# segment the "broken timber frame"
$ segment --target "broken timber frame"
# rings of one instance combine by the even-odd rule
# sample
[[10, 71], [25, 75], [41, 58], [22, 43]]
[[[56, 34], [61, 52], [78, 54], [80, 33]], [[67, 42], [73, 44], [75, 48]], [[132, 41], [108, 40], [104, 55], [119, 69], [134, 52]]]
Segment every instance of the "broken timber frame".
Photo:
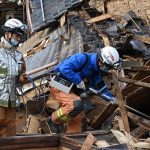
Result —
[[[104, 45], [107, 46], [111, 45], [110, 44], [108, 37], [105, 35], [107, 34], [105, 34], [100, 30], [96, 24], [97, 23], [92, 23], [92, 24], [94, 28], [98, 33], [101, 37], [102, 35], [103, 42], [104, 40]], [[85, 9], [86, 8], [82, 7], [84, 13], [86, 17], [90, 20], [92, 19], [88, 13]]]
[[130, 133], [130, 130], [128, 121], [127, 112], [125, 108], [125, 102], [123, 98], [122, 91], [119, 85], [119, 82], [117, 76], [117, 72], [116, 71], [112, 71], [112, 75], [113, 79], [116, 92], [118, 99], [118, 103], [120, 110], [124, 126], [125, 131], [128, 133]]
[[132, 140], [130, 134], [130, 129], [128, 119], [127, 112], [125, 108], [125, 103], [122, 93], [122, 91], [119, 85], [119, 81], [117, 77], [117, 73], [114, 69], [114, 71], [112, 71], [112, 75], [113, 79], [116, 92], [118, 99], [118, 104], [120, 109], [121, 117], [123, 122], [124, 130], [126, 131], [124, 131], [127, 137], [128, 141], [128, 142], [127, 144], [129, 149], [131, 150], [134, 148], [131, 146]]
[[137, 123], [137, 124], [145, 129], [149, 130], [150, 132], [150, 120], [146, 119], [144, 119], [144, 118], [134, 114], [130, 112], [128, 112], [129, 119], [130, 117], [131, 119], [132, 120]]
[[150, 88], [150, 83], [143, 82], [131, 79], [128, 78], [118, 77], [118, 80], [122, 82], [126, 82], [132, 84], [133, 84], [144, 87], [149, 88]]

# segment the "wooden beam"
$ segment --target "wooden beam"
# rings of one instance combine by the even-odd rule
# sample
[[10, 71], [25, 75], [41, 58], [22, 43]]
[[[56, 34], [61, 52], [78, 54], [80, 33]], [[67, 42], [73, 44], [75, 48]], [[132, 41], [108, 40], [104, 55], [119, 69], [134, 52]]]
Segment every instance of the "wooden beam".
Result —
[[112, 15], [108, 14], [104, 14], [97, 17], [91, 18], [91, 19], [86, 22], [88, 23], [93, 23], [107, 19], [112, 17]]
[[95, 144], [99, 147], [97, 148], [102, 148], [110, 146], [110, 145], [107, 141], [103, 140], [99, 140], [98, 142], [97, 140]]
[[81, 150], [90, 150], [93, 144], [97, 139], [90, 133], [89, 133], [83, 144], [81, 148]]
[[150, 71], [150, 67], [140, 66], [142, 67], [123, 67], [124, 70], [133, 71]]
[[143, 82], [131, 79], [127, 78], [118, 77], [118, 79], [119, 81], [128, 83], [137, 85], [143, 87], [150, 88], [150, 83]]
[[[110, 44], [109, 40], [105, 33], [99, 29], [99, 27], [94, 23], [92, 23], [93, 27], [98, 33], [102, 38], [105, 46], [109, 46]], [[84, 13], [90, 21], [91, 18], [90, 15], [88, 13], [84, 8], [83, 6], [82, 8]]]
[[139, 35], [135, 35], [134, 38], [135, 39], [145, 43], [150, 44], [150, 37], [141, 36]]
[[[136, 84], [131, 84], [126, 87], [125, 88], [124, 90], [123, 88], [123, 94], [127, 96], [128, 95], [130, 95], [130, 93], [134, 93], [135, 91], [135, 93], [139, 90], [145, 89], [144, 88], [144, 87], [134, 85]], [[148, 76], [139, 81], [141, 82], [145, 82], [149, 83], [150, 81], [150, 76]], [[143, 74], [144, 74], [144, 73], [143, 72]]]
[[140, 126], [138, 127], [131, 132], [131, 133], [135, 139], [136, 138], [138, 140], [142, 138], [145, 134], [149, 132], [149, 130], [143, 128], [143, 127]]
[[[19, 134], [19, 136], [7, 137], [1, 137], [0, 142], [0, 150], [12, 150], [12, 148], [16, 150], [17, 149], [19, 150], [24, 149], [28, 149], [47, 148], [51, 149], [53, 147], [57, 147], [61, 146], [72, 149], [75, 148], [75, 149], [79, 149], [82, 147], [83, 143], [82, 141], [81, 143], [81, 139], [85, 139], [89, 133], [89, 131], [87, 132], [62, 134], [37, 134], [28, 135], [26, 134]], [[118, 144], [118, 142], [110, 130], [98, 130], [96, 131], [90, 131], [91, 134], [98, 138], [99, 137], [103, 138], [104, 136], [104, 140], [111, 137], [112, 141], [113, 139], [113, 144]], [[98, 147], [93, 145], [92, 145], [91, 149], [93, 150], [98, 149]]]
[[[65, 136], [61, 136], [60, 138], [61, 146], [62, 146], [73, 149], [81, 149], [81, 148], [83, 144], [83, 142], [80, 142], [80, 141], [73, 138], [70, 138]], [[92, 149], [95, 150], [98, 148], [95, 146], [91, 146]]]
[[127, 112], [125, 108], [125, 103], [122, 93], [122, 91], [119, 85], [119, 81], [117, 77], [117, 73], [114, 69], [114, 71], [112, 71], [112, 75], [114, 83], [114, 85], [116, 92], [118, 100], [118, 104], [119, 106], [122, 119], [124, 127], [124, 130], [126, 131], [124, 131], [129, 142], [127, 143], [129, 150], [133, 150], [133, 146], [132, 148], [131, 143], [133, 143], [133, 141], [130, 134], [130, 129], [128, 119]]
[[117, 130], [111, 129], [112, 132], [115, 136], [119, 142], [121, 144], [130, 142], [129, 141], [127, 138], [121, 131]]
[[133, 120], [133, 122], [137, 123], [137, 124], [145, 129], [149, 130], [150, 132], [150, 120], [144, 118], [130, 112], [128, 112], [128, 115], [131, 120]]
[[[75, 133], [67, 133], [66, 136], [72, 138], [79, 137], [86, 138], [89, 133], [89, 131], [85, 132]], [[107, 135], [111, 134], [111, 131], [107, 130], [96, 130], [94, 131], [90, 131], [91, 134], [95, 136], [100, 136]]]
[[86, 114], [87, 120], [91, 125], [95, 130], [97, 128], [98, 129], [110, 116], [116, 109], [118, 107], [117, 105], [113, 105], [106, 101], [105, 101], [101, 98], [95, 95], [93, 95], [88, 98], [90, 102], [96, 106], [95, 108], [87, 113]]
[[117, 76], [117, 72], [116, 71], [112, 71], [112, 75], [113, 79], [116, 92], [118, 100], [118, 104], [120, 109], [121, 115], [123, 122], [125, 131], [128, 133], [130, 133], [130, 130], [128, 121], [127, 112], [125, 108], [125, 102], [123, 97], [121, 87], [120, 89], [119, 82]]
[[150, 149], [150, 142], [136, 142], [138, 143], [134, 143], [132, 146], [137, 148], [144, 149]]
[[57, 147], [59, 146], [59, 137], [56, 133], [56, 135], [38, 135], [22, 136], [6, 137], [1, 137], [0, 144], [0, 150], [11, 150], [12, 148], [16, 150], [16, 149], [20, 150], [21, 149], [40, 148], [44, 148]]

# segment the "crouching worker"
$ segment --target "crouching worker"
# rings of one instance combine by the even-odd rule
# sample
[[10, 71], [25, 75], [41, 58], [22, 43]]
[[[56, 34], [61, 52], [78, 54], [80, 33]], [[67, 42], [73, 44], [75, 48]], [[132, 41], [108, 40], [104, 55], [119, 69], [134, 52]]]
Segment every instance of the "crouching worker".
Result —
[[[117, 99], [109, 92], [102, 78], [103, 70], [107, 69], [111, 69], [113, 68], [117, 69], [121, 64], [120, 58], [118, 53], [116, 49], [112, 47], [104, 47], [96, 53], [77, 53], [66, 59], [55, 67], [55, 72], [59, 73], [59, 75], [65, 79], [69, 80], [72, 83], [80, 90], [86, 90], [86, 87], [84, 82], [85, 78], [88, 81], [89, 87], [98, 91], [101, 91], [99, 95], [101, 97], [105, 100], [110, 102], [113, 104], [117, 103]], [[71, 124], [73, 129], [67, 132], [80, 132], [81, 128], [74, 127], [76, 123], [77, 124], [81, 127], [82, 122], [82, 118], [83, 104], [80, 98], [80, 96], [76, 95], [74, 92], [66, 93], [61, 90], [57, 88], [57, 89], [53, 87], [51, 89], [51, 94], [54, 99], [60, 104], [60, 106], [56, 111], [52, 113], [51, 117], [47, 120], [47, 122], [51, 130], [51, 132], [60, 133], [61, 129], [62, 126], [64, 122], [71, 122], [72, 120], [69, 119], [74, 117], [73, 121]]]

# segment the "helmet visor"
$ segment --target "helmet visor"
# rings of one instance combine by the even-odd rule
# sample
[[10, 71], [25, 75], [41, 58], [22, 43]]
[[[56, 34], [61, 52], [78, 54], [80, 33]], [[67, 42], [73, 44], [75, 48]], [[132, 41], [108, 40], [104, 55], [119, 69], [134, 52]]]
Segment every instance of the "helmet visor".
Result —
[[101, 56], [100, 59], [101, 64], [105, 66], [106, 70], [107, 70], [115, 69], [116, 70], [121, 68], [122, 64], [122, 59], [119, 59], [119, 61], [113, 64], [112, 65], [105, 62]]
[[23, 26], [16, 28], [13, 29], [12, 32], [15, 33], [22, 35], [26, 34], [27, 30], [26, 29], [26, 25], [23, 25]]

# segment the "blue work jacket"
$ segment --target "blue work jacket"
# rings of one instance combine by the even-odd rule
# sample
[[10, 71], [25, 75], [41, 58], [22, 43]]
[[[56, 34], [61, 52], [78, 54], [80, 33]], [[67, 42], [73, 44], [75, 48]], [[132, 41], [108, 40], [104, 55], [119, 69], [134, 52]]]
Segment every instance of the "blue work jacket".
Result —
[[[88, 79], [90, 87], [94, 88], [95, 89], [100, 89], [97, 86], [99, 82], [100, 84], [101, 80], [105, 86], [104, 80], [103, 82], [102, 75], [103, 71], [98, 67], [97, 60], [97, 54], [95, 53], [86, 53], [86, 54], [88, 57], [88, 59], [87, 60], [85, 54], [82, 53], [77, 53], [73, 55], [66, 59], [60, 63], [55, 67], [55, 72], [58, 72], [66, 78], [76, 85], [78, 85], [81, 81], [82, 80], [86, 78], [87, 79]], [[83, 64], [85, 66], [82, 68]], [[81, 68], [83, 69], [80, 69]]]

